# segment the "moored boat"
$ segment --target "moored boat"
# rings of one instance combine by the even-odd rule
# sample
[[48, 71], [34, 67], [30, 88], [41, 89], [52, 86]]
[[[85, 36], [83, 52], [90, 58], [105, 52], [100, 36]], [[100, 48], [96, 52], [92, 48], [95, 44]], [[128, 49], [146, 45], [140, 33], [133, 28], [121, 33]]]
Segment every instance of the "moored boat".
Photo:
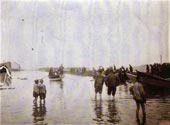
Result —
[[7, 85], [11, 84], [11, 79], [12, 79], [11, 75], [11, 71], [9, 69], [6, 65], [1, 65], [0, 68], [0, 84], [1, 82], [0, 86]]
[[60, 74], [60, 73], [57, 68], [50, 68], [49, 75], [48, 76], [50, 80], [55, 81], [62, 81], [63, 77], [63, 74]]
[[166, 79], [156, 76], [146, 73], [138, 71], [137, 70], [137, 75], [141, 77], [142, 77], [142, 83], [145, 84], [146, 84], [157, 87], [166, 88], [170, 89], [170, 80]]
[[131, 79], [131, 81], [137, 81], [135, 80], [137, 76], [142, 77], [142, 83], [147, 86], [150, 86], [159, 88], [163, 88], [170, 89], [170, 81], [169, 79], [165, 79], [161, 77], [155, 76], [151, 74], [143, 72], [137, 71], [137, 72], [136, 74], [126, 73], [129, 79]]

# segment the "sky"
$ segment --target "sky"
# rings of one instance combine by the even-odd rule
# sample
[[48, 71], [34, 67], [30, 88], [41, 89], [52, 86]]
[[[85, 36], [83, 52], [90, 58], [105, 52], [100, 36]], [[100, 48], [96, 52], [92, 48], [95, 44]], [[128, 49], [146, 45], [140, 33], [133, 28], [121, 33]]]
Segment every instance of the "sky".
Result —
[[1, 1], [1, 61], [3, 62], [8, 61], [17, 62], [24, 68], [36, 68], [50, 66], [58, 66], [62, 64], [66, 67], [72, 67], [76, 66], [81, 67], [83, 66], [88, 67], [97, 67], [101, 65], [105, 67], [116, 65], [117, 67], [122, 66], [127, 66], [130, 64], [137, 66], [138, 65], [154, 63], [160, 63], [160, 57], [162, 54], [162, 60], [166, 62], [169, 61], [168, 35], [169, 26], [168, 17], [168, 1], [115, 1], [107, 0], [103, 1], [99, 0], [69, 0], [61, 1], [63, 0], [53, 1], [35, 1], [30, 0], [26, 1]]

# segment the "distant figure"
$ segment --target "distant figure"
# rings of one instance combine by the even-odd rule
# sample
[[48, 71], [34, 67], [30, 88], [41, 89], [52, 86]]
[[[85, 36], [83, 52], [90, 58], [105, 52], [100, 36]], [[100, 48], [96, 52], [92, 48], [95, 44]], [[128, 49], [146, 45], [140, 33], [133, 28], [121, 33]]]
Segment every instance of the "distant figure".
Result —
[[103, 73], [103, 69], [104, 68], [100, 67], [97, 73], [96, 73], [94, 86], [95, 90], [95, 99], [97, 99], [97, 93], [101, 94], [100, 95], [100, 100], [101, 98], [102, 90], [105, 76]]
[[154, 68], [152, 64], [150, 65], [151, 69], [150, 70], [152, 75], [154, 72]]
[[65, 73], [64, 72], [64, 68], [62, 64], [61, 64], [59, 68], [60, 75], [61, 74]]
[[129, 72], [128, 68], [126, 68], [125, 72]]
[[150, 72], [149, 69], [149, 65], [146, 65], [146, 72], [149, 73]]
[[139, 76], [136, 78], [136, 82], [135, 83], [130, 89], [131, 94], [132, 94], [134, 99], [136, 103], [137, 108], [136, 111], [136, 117], [138, 121], [139, 119], [139, 114], [140, 106], [141, 106], [143, 114], [143, 120], [147, 119], [146, 118], [145, 106], [146, 100], [146, 96], [143, 86], [141, 82], [141, 78]]
[[39, 84], [38, 86], [39, 81], [37, 80], [34, 81], [33, 90], [33, 97], [36, 98], [32, 101], [35, 103], [37, 103], [37, 101], [39, 94]]
[[114, 71], [116, 71], [117, 70], [115, 64], [114, 67]]
[[129, 63], [129, 69], [131, 73], [133, 72], [133, 68]]
[[40, 83], [38, 87], [39, 87], [39, 92], [40, 98], [40, 102], [41, 104], [41, 100], [45, 100], [44, 101], [45, 104], [46, 92], [46, 87], [43, 83], [43, 79], [40, 79]]
[[115, 74], [114, 73], [112, 68], [110, 68], [110, 72], [106, 78], [105, 83], [108, 88], [108, 89], [107, 93], [110, 97], [111, 93], [114, 98], [116, 92], [116, 88], [118, 84], [119, 81], [117, 75]]

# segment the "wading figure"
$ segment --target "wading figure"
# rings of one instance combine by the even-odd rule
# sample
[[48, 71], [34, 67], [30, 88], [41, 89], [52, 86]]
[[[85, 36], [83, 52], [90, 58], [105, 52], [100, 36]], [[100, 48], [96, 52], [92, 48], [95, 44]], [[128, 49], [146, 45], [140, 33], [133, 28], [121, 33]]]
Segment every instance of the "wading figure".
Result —
[[130, 88], [130, 91], [133, 96], [134, 99], [136, 103], [137, 109], [136, 110], [136, 114], [137, 122], [139, 119], [139, 111], [141, 106], [142, 110], [143, 116], [143, 121], [145, 121], [146, 117], [145, 106], [146, 100], [146, 96], [143, 86], [141, 82], [141, 78], [138, 76], [136, 79], [136, 81], [134, 85]]
[[46, 87], [43, 83], [43, 79], [40, 79], [40, 83], [38, 87], [39, 87], [39, 92], [40, 98], [40, 102], [41, 104], [41, 100], [45, 100], [44, 101], [45, 104], [46, 92]]
[[112, 68], [110, 68], [110, 73], [107, 75], [105, 83], [108, 88], [108, 89], [107, 93], [110, 97], [111, 93], [114, 98], [116, 92], [116, 88], [118, 84], [118, 78], [116, 74], [115, 75]]
[[37, 103], [37, 99], [39, 95], [39, 84], [38, 86], [39, 81], [37, 80], [34, 81], [33, 90], [33, 97], [36, 98], [32, 101], [35, 103]]
[[97, 93], [101, 94], [100, 95], [100, 100], [101, 98], [102, 90], [105, 76], [103, 73], [103, 69], [104, 68], [100, 67], [95, 77], [95, 81], [94, 85], [95, 91], [95, 99], [97, 99]]

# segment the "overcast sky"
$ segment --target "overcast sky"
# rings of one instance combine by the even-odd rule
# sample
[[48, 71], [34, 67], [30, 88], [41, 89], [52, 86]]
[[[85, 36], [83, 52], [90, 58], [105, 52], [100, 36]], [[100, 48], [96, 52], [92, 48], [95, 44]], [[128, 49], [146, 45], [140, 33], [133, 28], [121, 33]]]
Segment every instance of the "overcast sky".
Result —
[[168, 61], [168, 2], [164, 1], [151, 2], [147, 1], [144, 2], [140, 1], [110, 1], [106, 0], [102, 1], [88, 0], [80, 1], [72, 0], [66, 1], [60, 0], [55, 2], [39, 1], [29, 1], [25, 2], [21, 1], [15, 1], [1, 2], [1, 53], [2, 61], [13, 61], [18, 63], [25, 68], [31, 68], [49, 66], [58, 66], [62, 63], [65, 67], [72, 66], [78, 66], [97, 67], [100, 65], [107, 66], [111, 66], [114, 64], [117, 66], [132, 64], [133, 65], [138, 65], [150, 63], [160, 62], [160, 55], [162, 55], [163, 61]]

